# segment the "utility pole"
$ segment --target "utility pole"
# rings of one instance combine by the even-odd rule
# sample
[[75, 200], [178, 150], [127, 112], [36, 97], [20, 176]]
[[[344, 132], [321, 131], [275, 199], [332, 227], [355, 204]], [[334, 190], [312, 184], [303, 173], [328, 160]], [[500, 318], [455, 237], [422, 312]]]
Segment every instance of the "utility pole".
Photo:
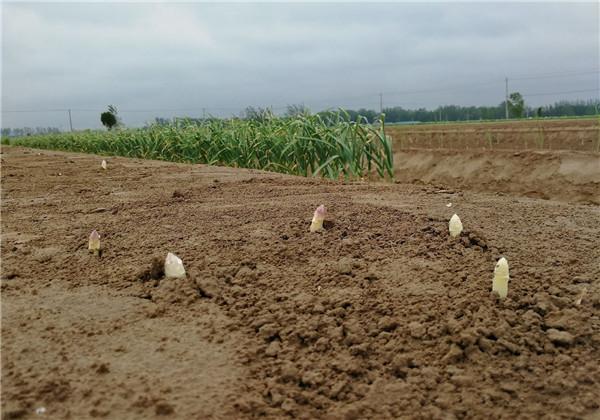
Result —
[[381, 93], [379, 94], [380, 100], [380, 114], [384, 113], [383, 112], [383, 94]]
[[69, 122], [70, 126], [70, 131], [73, 132], [72, 120], [71, 113], [71, 109], [68, 109]]
[[509, 98], [508, 89], [508, 79], [506, 76], [505, 81], [505, 119], [507, 119], [509, 118], [508, 105], [508, 96]]
[[203, 116], [203, 120], [207, 119], [206, 118], [206, 108], [203, 107], [202, 110]]

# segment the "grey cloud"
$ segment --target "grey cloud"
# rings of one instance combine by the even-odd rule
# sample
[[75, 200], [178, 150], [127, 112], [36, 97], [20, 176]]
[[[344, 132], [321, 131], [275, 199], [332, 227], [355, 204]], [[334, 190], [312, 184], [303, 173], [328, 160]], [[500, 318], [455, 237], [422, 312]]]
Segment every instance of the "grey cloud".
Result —
[[[377, 108], [381, 91], [386, 105], [434, 107], [441, 104], [496, 104], [503, 100], [503, 77], [599, 68], [598, 4], [537, 3], [315, 4], [82, 4], [6, 3], [3, 10], [2, 109], [37, 109], [54, 108], [97, 109], [113, 103], [124, 110], [160, 109], [165, 111], [123, 113], [124, 122], [136, 126], [156, 116], [170, 116], [177, 114], [166, 110], [188, 108], [198, 116], [203, 107], [217, 115], [228, 115], [249, 105], [264, 106], [303, 102], [315, 109], [340, 106]], [[598, 73], [565, 78], [513, 81], [510, 86], [525, 92], [548, 92], [599, 87]], [[65, 125], [64, 115], [53, 113], [19, 114], [3, 113], [3, 126]], [[76, 127], [100, 126], [96, 112], [75, 112]], [[598, 92], [580, 95], [536, 97], [529, 100], [533, 105], [563, 98], [597, 97]], [[415, 94], [395, 94], [400, 91], [433, 89], [464, 84], [461, 89]], [[492, 80], [495, 84], [477, 85]]]

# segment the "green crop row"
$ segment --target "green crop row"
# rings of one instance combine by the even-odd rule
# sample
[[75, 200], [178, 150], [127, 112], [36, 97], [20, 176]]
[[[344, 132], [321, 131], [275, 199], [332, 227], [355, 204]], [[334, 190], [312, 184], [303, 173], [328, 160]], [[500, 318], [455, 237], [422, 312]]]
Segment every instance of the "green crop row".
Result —
[[375, 172], [382, 178], [393, 178], [393, 158], [390, 139], [385, 136], [383, 116], [377, 125], [370, 125], [366, 120], [351, 122], [346, 114], [339, 113], [327, 118], [319, 116], [301, 116], [291, 119], [274, 118], [260, 121], [235, 119], [229, 120], [209, 120], [200, 122], [180, 120], [171, 125], [154, 125], [141, 129], [112, 130], [107, 132], [87, 131], [24, 137], [13, 140], [11, 144], [30, 147], [139, 158], [259, 169], [305, 176], [323, 176], [334, 179], [363, 177]]

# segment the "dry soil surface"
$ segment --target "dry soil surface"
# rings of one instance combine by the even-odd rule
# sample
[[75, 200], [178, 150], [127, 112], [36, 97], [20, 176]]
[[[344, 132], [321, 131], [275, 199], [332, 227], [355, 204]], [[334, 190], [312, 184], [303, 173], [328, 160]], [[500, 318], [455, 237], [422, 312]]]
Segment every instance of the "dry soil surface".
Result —
[[415, 149], [394, 152], [394, 173], [397, 181], [438, 185], [442, 188], [454, 188], [485, 192], [498, 192], [538, 198], [600, 205], [600, 153], [571, 151], [504, 151]]
[[[246, 170], [109, 158], [107, 171], [100, 168], [101, 157], [7, 147], [2, 149], [2, 344], [2, 418], [183, 418], [399, 418], [420, 419], [487, 418], [597, 418], [600, 414], [600, 212], [597, 206], [475, 192], [406, 184], [338, 183]], [[508, 259], [511, 270], [509, 297], [502, 301], [490, 292], [494, 263], [502, 255]], [[163, 278], [160, 267], [168, 251], [182, 257], [189, 275], [179, 280]], [[308, 233], [312, 213], [319, 203], [328, 206], [329, 218], [322, 233]], [[448, 237], [446, 221], [457, 212], [466, 228], [459, 240]], [[103, 250], [101, 258], [87, 252], [87, 238], [92, 229], [100, 231]]]
[[585, 118], [584, 119], [516, 120], [489, 122], [451, 123], [400, 125], [391, 125], [386, 128], [386, 132], [393, 138], [395, 150], [424, 149], [483, 150], [564, 150], [594, 152], [600, 152], [600, 118]]
[[422, 183], [481, 192], [499, 192], [538, 198], [600, 205], [600, 120], [596, 118], [586, 119], [543, 120], [450, 124], [432, 124], [393, 126], [386, 129], [393, 142], [395, 179], [402, 182]]

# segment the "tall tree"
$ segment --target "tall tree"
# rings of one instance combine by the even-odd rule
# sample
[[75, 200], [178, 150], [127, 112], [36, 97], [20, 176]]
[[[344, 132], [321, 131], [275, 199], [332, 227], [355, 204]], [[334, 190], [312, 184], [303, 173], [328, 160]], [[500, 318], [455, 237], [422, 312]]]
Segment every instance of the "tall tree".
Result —
[[118, 124], [118, 120], [117, 116], [118, 112], [116, 107], [112, 105], [108, 105], [108, 111], [102, 113], [101, 116], [101, 123], [109, 130], [110, 130]]
[[512, 118], [522, 118], [524, 113], [525, 106], [523, 96], [518, 92], [514, 92], [509, 95], [509, 99], [508, 103], [509, 113]]

